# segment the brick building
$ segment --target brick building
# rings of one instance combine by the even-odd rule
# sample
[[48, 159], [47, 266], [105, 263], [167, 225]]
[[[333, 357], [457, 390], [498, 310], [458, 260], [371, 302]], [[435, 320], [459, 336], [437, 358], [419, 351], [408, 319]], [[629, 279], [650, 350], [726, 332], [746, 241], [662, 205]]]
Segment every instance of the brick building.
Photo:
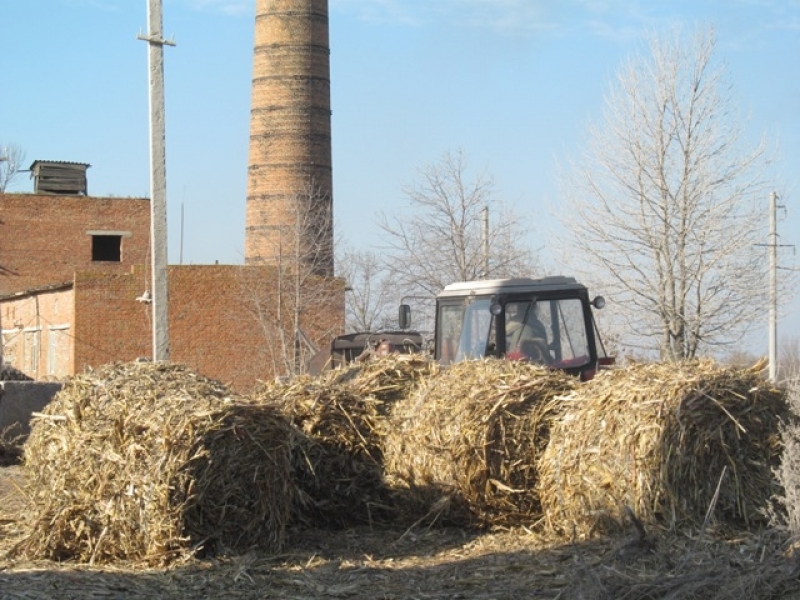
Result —
[[[0, 194], [0, 323], [5, 361], [38, 380], [64, 377], [102, 364], [152, 356], [151, 306], [140, 300], [149, 283], [149, 203], [147, 199], [56, 196], [45, 194]], [[185, 364], [207, 376], [221, 380], [240, 392], [250, 391], [257, 381], [269, 379], [281, 372], [281, 359], [275, 355], [279, 333], [274, 325], [278, 271], [275, 267], [228, 265], [172, 265], [168, 271], [171, 360]], [[343, 332], [344, 283], [334, 278], [316, 277], [306, 287], [306, 292], [316, 292], [327, 300], [304, 309], [301, 330], [306, 341], [299, 355], [307, 363], [313, 350], [327, 348], [332, 337]], [[284, 298], [285, 314], [293, 313]]]

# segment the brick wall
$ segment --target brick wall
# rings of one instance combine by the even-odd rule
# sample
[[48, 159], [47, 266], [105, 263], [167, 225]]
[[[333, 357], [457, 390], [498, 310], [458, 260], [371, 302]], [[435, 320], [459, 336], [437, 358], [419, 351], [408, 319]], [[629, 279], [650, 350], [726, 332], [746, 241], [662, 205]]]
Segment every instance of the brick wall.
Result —
[[81, 372], [90, 367], [97, 367], [114, 361], [128, 361], [144, 357], [152, 357], [151, 329], [151, 305], [135, 301], [148, 285], [146, 271], [142, 265], [127, 268], [125, 273], [110, 274], [93, 271], [76, 273], [74, 278], [75, 310], [74, 364], [75, 372]]
[[[127, 272], [134, 265], [148, 262], [150, 211], [150, 200], [139, 198], [98, 198], [82, 196], [62, 196], [31, 194], [0, 194], [0, 295], [36, 288], [46, 285], [72, 281], [75, 270], [88, 270], [110, 274]], [[88, 232], [104, 232], [121, 232], [121, 262], [98, 262], [92, 260], [92, 237]]]
[[[94, 270], [74, 273], [74, 283], [57, 289], [3, 297], [0, 301], [6, 355], [14, 366], [39, 380], [78, 373], [110, 363], [152, 357], [152, 305], [136, 301], [147, 286], [147, 270], [140, 264], [120, 273], [105, 273]], [[200, 266], [170, 266], [168, 272], [170, 345], [170, 361], [185, 364], [201, 374], [224, 382], [240, 393], [250, 392], [259, 381], [269, 380], [283, 372], [276, 353], [282, 348], [279, 331], [275, 325], [277, 298], [283, 296], [283, 332], [291, 339], [294, 294], [289, 289], [280, 295], [276, 268], [267, 267], [204, 265]], [[314, 277], [304, 282], [302, 293], [305, 298], [300, 326], [304, 333], [317, 348], [327, 351], [333, 336], [344, 333], [344, 283], [341, 279]], [[61, 361], [51, 369], [50, 356]], [[37, 347], [35, 361], [31, 355], [33, 344]], [[309, 350], [304, 349], [305, 358], [310, 358]]]
[[250, 391], [256, 380], [265, 376], [260, 355], [263, 344], [253, 320], [247, 312], [241, 298], [241, 279], [248, 269], [238, 266], [174, 266], [169, 268], [169, 311], [171, 360], [190, 365], [202, 374], [220, 380], [236, 389]]
[[[171, 266], [169, 272], [170, 332], [171, 360], [190, 365], [205, 375], [221, 380], [239, 391], [250, 391], [258, 381], [268, 380], [281, 373], [275, 361], [275, 354], [281, 343], [274, 322], [277, 287], [276, 269], [268, 267], [232, 266]], [[318, 348], [328, 348], [332, 337], [342, 333], [344, 328], [344, 284], [340, 279], [316, 278], [306, 284], [304, 294], [313, 293], [325, 299], [310, 306], [302, 316], [301, 327]], [[284, 314], [285, 332], [292, 326], [286, 320], [293, 312], [287, 304]]]

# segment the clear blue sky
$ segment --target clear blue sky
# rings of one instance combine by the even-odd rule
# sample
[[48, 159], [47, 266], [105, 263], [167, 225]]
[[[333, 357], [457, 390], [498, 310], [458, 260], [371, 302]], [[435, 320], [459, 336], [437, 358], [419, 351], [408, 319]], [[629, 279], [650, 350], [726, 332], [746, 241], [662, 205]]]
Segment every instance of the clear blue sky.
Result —
[[[415, 178], [415, 168], [436, 160], [447, 149], [463, 148], [475, 170], [487, 170], [495, 179], [498, 195], [533, 220], [537, 235], [533, 245], [546, 247], [551, 223], [550, 206], [558, 203], [553, 167], [575, 155], [589, 121], [599, 119], [607, 84], [625, 57], [638, 50], [647, 34], [677, 24], [715, 27], [719, 56], [726, 62], [742, 111], [751, 117], [746, 129], [754, 141], [763, 135], [778, 147], [778, 161], [771, 174], [789, 212], [779, 226], [783, 244], [800, 243], [800, 0], [330, 0], [335, 219], [339, 240], [367, 250], [376, 246], [375, 213], [405, 205], [401, 187]], [[147, 46], [135, 37], [146, 28], [146, 0], [0, 0], [0, 141], [23, 147], [28, 163], [36, 159], [90, 162], [89, 191], [91, 195], [149, 196]], [[241, 263], [243, 251], [254, 11], [254, 0], [164, 0], [164, 31], [178, 46], [165, 49], [169, 250], [171, 264], [181, 258], [181, 206], [184, 211], [183, 263]], [[783, 321], [783, 334], [800, 337], [800, 317]], [[32, 182], [23, 174], [10, 190], [32, 191]]]

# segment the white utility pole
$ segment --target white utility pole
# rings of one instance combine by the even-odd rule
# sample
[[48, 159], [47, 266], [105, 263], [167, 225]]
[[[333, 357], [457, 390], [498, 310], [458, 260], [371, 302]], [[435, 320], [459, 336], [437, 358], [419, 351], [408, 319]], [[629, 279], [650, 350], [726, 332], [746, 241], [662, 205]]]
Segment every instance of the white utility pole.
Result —
[[778, 247], [777, 230], [777, 194], [773, 191], [770, 196], [770, 227], [768, 248], [769, 248], [769, 346], [769, 377], [772, 382], [776, 382], [778, 361], [777, 346], [777, 251]]
[[151, 203], [152, 306], [153, 324], [153, 361], [169, 361], [168, 296], [167, 275], [167, 243], [165, 121], [163, 45], [175, 46], [174, 42], [164, 40], [162, 30], [162, 0], [148, 0], [148, 34], [137, 38], [148, 42], [150, 131]]

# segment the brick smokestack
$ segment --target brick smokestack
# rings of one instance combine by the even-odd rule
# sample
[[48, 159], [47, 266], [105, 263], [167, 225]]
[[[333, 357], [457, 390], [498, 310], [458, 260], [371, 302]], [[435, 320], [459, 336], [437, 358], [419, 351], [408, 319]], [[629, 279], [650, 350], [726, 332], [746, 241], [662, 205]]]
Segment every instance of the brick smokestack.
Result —
[[245, 264], [289, 265], [298, 260], [319, 275], [333, 275], [332, 168], [330, 90], [329, 25], [327, 0], [256, 0], [256, 13], [245, 244]]

